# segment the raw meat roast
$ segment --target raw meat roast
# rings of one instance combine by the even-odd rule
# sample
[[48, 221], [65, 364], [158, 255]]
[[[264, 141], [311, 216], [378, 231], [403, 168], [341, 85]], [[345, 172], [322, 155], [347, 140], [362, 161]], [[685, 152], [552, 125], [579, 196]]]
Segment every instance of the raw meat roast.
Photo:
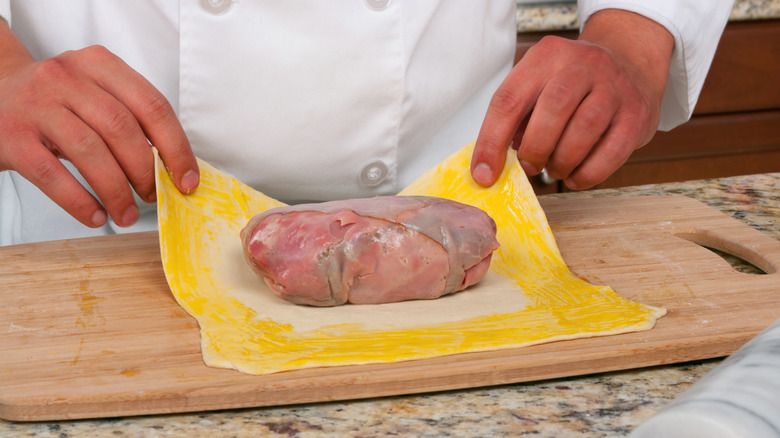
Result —
[[492, 252], [498, 248], [495, 221], [479, 208], [441, 198], [420, 196], [386, 196], [290, 206], [272, 209], [253, 217], [241, 232], [245, 257], [254, 270], [277, 295], [293, 303], [317, 306], [332, 306], [346, 303], [365, 304], [387, 303], [415, 299], [430, 299], [461, 290], [481, 280], [487, 272]]

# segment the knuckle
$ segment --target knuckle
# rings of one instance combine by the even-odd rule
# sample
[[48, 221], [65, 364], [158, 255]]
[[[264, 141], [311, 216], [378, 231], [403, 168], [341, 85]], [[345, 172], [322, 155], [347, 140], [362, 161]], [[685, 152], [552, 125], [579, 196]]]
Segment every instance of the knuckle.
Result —
[[123, 169], [127, 177], [129, 184], [135, 192], [139, 194], [143, 198], [144, 198], [155, 191], [155, 172], [153, 166], [135, 166], [131, 168], [123, 166]]
[[575, 169], [582, 161], [582, 155], [578, 153], [561, 153], [556, 150], [551, 156], [547, 164], [547, 169], [552, 173], [559, 175], [558, 179], [563, 179]]
[[59, 83], [68, 82], [71, 80], [73, 73], [66, 56], [63, 53], [63, 55], [42, 60], [37, 65], [35, 73], [37, 80], [52, 83]]
[[634, 116], [644, 125], [649, 125], [654, 123], [657, 127], [657, 121], [658, 117], [656, 113], [651, 110], [651, 105], [643, 100], [638, 100], [631, 108], [632, 113], [636, 115]]
[[497, 136], [486, 133], [479, 136], [475, 144], [472, 156], [475, 161], [483, 161], [487, 157], [491, 157], [497, 154], [501, 150], [499, 140]]
[[98, 179], [94, 178], [91, 180], [87, 178], [92, 188], [97, 196], [106, 207], [110, 210], [124, 210], [123, 206], [127, 206], [134, 202], [130, 184], [121, 173]]
[[540, 40], [538, 44], [547, 45], [556, 44], [560, 43], [561, 38], [553, 35], [547, 35], [540, 39]]
[[119, 111], [112, 111], [107, 116], [106, 128], [111, 135], [122, 140], [128, 140], [134, 138], [138, 133], [140, 129], [136, 120], [129, 112]]
[[77, 191], [66, 198], [68, 205], [65, 206], [67, 211], [74, 212], [86, 212], [94, 210], [96, 204], [95, 200], [83, 187], [79, 187]]
[[9, 144], [13, 145], [14, 144], [23, 143], [34, 131], [29, 125], [16, 114], [3, 114], [0, 111], [0, 140], [0, 144], [4, 145]]
[[563, 180], [568, 176], [570, 172], [573, 167], [561, 162], [556, 160], [552, 160], [546, 164], [546, 168], [548, 175], [553, 178], [559, 180]]
[[142, 111], [155, 121], [160, 120], [169, 120], [170, 118], [175, 116], [172, 105], [169, 102], [162, 94], [158, 94], [143, 103]]
[[602, 46], [593, 44], [578, 44], [579, 51], [578, 56], [582, 64], [596, 66], [602, 69], [615, 67], [615, 60], [612, 53]]
[[156, 189], [154, 185], [155, 181], [155, 172], [153, 167], [147, 167], [141, 172], [139, 176], [140, 180], [137, 184], [137, 189], [141, 191], [152, 191]]
[[611, 175], [617, 168], [604, 168], [596, 169], [592, 167], [583, 166], [583, 167], [577, 169], [577, 171], [570, 176], [574, 181], [578, 189], [586, 189], [591, 188], [605, 181], [609, 175]]
[[4, 141], [0, 143], [0, 172], [7, 170], [21, 170], [24, 166], [27, 160], [24, 152], [13, 140], [9, 139], [9, 141]]
[[60, 165], [58, 161], [52, 160], [41, 160], [30, 163], [30, 179], [35, 183], [46, 186], [55, 184], [61, 179], [64, 168]]
[[80, 65], [85, 68], [89, 68], [94, 65], [102, 65], [111, 62], [115, 56], [114, 54], [105, 47], [101, 45], [91, 45], [77, 50], [73, 50], [63, 53], [61, 57], [76, 65]]
[[613, 142], [607, 142], [604, 146], [601, 152], [604, 164], [612, 171], [615, 170], [625, 163], [630, 155], [636, 147], [634, 142], [626, 140], [627, 141]]
[[70, 152], [69, 155], [76, 156], [89, 156], [98, 148], [102, 147], [104, 143], [100, 136], [99, 136], [93, 131], [89, 129], [82, 129], [73, 135], [71, 145], [69, 145]]
[[557, 110], [566, 105], [566, 103], [574, 97], [574, 88], [569, 84], [556, 81], [547, 84], [545, 88], [546, 99], [545, 101], [552, 109]]
[[503, 118], [509, 117], [520, 110], [521, 103], [519, 97], [511, 88], [505, 87], [499, 87], [494, 93], [489, 105], [489, 109], [493, 114]]
[[586, 132], [592, 131], [595, 129], [606, 126], [611, 112], [606, 109], [604, 105], [585, 105], [580, 107], [575, 122], [579, 125], [579, 129]]
[[553, 35], [546, 35], [539, 40], [529, 51], [537, 52], [546, 53], [553, 51], [558, 51], [563, 46], [568, 44], [569, 42], [567, 39]]
[[586, 46], [583, 56], [590, 60], [593, 64], [608, 67], [615, 66], [615, 61], [611, 53], [600, 47], [594, 46]]
[[43, 60], [38, 63], [41, 67], [41, 71], [55, 78], [60, 79], [72, 77], [80, 70], [87, 71], [95, 66], [104, 64], [112, 54], [109, 50], [102, 46], [98, 45], [94, 45], [75, 50], [68, 50], [58, 55]]
[[627, 109], [618, 114], [613, 125], [623, 133], [622, 137], [625, 139], [627, 149], [633, 150], [642, 146], [651, 140], [657, 130], [658, 124], [658, 115], [654, 113], [646, 107], [640, 105], [633, 109]]
[[81, 54], [89, 58], [99, 59], [103, 59], [109, 56], [111, 56], [111, 52], [105, 47], [101, 45], [92, 45], [84, 48], [80, 50]]
[[112, 201], [120, 203], [128, 203], [132, 201], [132, 196], [130, 195], [129, 186], [124, 183], [116, 183], [111, 185], [111, 186], [101, 197], [105, 201], [110, 202]]
[[533, 164], [538, 168], [544, 167], [549, 156], [550, 148], [538, 142], [532, 141], [522, 141], [517, 151], [517, 158]]
[[29, 149], [30, 145], [34, 145], [40, 143], [40, 139], [38, 134], [34, 128], [25, 120], [19, 117], [15, 114], [4, 114], [0, 110], [0, 170], [15, 169], [26, 165], [26, 163], [32, 159]]

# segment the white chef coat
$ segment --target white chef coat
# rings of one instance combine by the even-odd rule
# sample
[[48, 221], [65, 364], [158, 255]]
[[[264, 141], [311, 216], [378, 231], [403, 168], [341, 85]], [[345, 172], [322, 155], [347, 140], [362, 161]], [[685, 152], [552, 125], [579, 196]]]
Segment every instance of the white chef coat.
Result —
[[[311, 201], [395, 193], [424, 171], [476, 136], [491, 95], [511, 68], [515, 44], [515, 2], [504, 0], [463, 3], [451, 1], [353, 0], [337, 2], [258, 0], [101, 0], [0, 0], [0, 12], [38, 60], [93, 44], [104, 45], [152, 82], [173, 104], [197, 155], [263, 192], [288, 202]], [[638, 1], [588, 1], [581, 2], [581, 22], [596, 10], [624, 5], [665, 25], [676, 37], [675, 57], [663, 109], [663, 127], [670, 128], [689, 118], [732, 2], [658, 1], [649, 10]], [[152, 229], [156, 226], [154, 206], [143, 204], [139, 224], [121, 230], [110, 221], [104, 228], [90, 229], [78, 223], [14, 171], [0, 172], [0, 245]], [[688, 13], [712, 17], [705, 22], [692, 21]]]

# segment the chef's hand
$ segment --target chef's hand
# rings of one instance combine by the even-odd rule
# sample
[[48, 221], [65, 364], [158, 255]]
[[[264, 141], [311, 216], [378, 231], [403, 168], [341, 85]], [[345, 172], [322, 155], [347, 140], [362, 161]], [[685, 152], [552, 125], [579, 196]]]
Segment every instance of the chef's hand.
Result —
[[[103, 47], [95, 46], [68, 52], [37, 63], [1, 18], [0, 20], [0, 170], [14, 170], [37, 186], [49, 197], [83, 224], [92, 227], [103, 226], [109, 214], [119, 226], [130, 226], [138, 219], [139, 213], [132, 194], [133, 189], [145, 201], [152, 202], [156, 199], [153, 154], [149, 142], [156, 146], [182, 193], [192, 191], [199, 183], [199, 173], [196, 161], [184, 132], [170, 104], [160, 92], [138, 73]], [[88, 192], [57, 159], [66, 158], [79, 170], [102, 203]]]
[[656, 131], [674, 42], [672, 35], [662, 26], [642, 16], [623, 10], [603, 10], [591, 16], [577, 41], [548, 36], [531, 48], [505, 79], [492, 98], [476, 143], [471, 165], [471, 173], [477, 183], [488, 187], [494, 183], [503, 167], [507, 150], [511, 145], [517, 149], [517, 157], [526, 174], [535, 175], [545, 168], [551, 177], [562, 180], [571, 189], [586, 189], [603, 181], [623, 164], [634, 150], [648, 143]]

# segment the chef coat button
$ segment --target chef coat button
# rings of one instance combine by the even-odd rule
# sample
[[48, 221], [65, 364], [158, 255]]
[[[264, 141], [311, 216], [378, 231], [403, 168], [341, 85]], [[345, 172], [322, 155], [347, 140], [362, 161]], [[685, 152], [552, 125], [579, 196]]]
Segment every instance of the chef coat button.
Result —
[[387, 8], [391, 1], [392, 0], [365, 0], [365, 2], [369, 8], [373, 9], [374, 10], [379, 11], [383, 10]]
[[200, 4], [203, 9], [208, 12], [214, 15], [222, 15], [228, 12], [228, 11], [232, 6], [234, 0], [200, 0]]
[[373, 187], [380, 185], [385, 179], [388, 173], [388, 167], [383, 161], [373, 161], [364, 167], [360, 174], [360, 181], [364, 186]]

